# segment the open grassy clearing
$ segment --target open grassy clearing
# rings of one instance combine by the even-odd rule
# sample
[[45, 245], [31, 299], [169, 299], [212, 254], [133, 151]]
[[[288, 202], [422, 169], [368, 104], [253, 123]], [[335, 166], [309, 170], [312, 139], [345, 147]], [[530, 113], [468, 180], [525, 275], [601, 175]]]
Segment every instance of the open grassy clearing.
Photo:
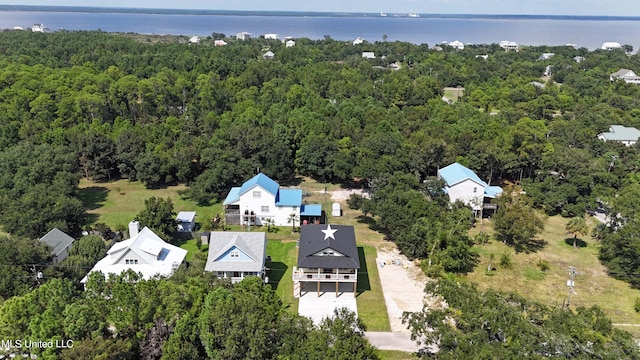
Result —
[[[640, 297], [640, 290], [631, 289], [627, 283], [611, 278], [598, 259], [598, 243], [589, 236], [581, 237], [578, 249], [572, 246], [572, 235], [566, 234], [565, 227], [568, 220], [558, 216], [548, 218], [545, 231], [540, 236], [546, 243], [543, 249], [534, 253], [515, 253], [513, 249], [494, 239], [488, 244], [474, 247], [480, 255], [480, 263], [473, 273], [467, 275], [468, 279], [478, 284], [480, 289], [491, 288], [504, 291], [512, 291], [550, 306], [561, 306], [568, 297], [567, 281], [569, 277], [569, 266], [575, 266], [578, 273], [575, 279], [575, 294], [571, 294], [571, 307], [599, 305], [606, 312], [614, 324], [640, 324], [640, 314], [636, 313], [633, 308], [635, 299]], [[509, 268], [500, 267], [500, 259], [503, 254], [507, 254], [511, 257], [513, 265]], [[549, 270], [543, 273], [537, 264], [541, 260], [546, 260], [550, 266]], [[621, 326], [622, 329], [632, 332], [636, 336], [640, 335], [640, 329], [632, 326]], [[494, 254], [493, 267], [497, 269], [488, 274], [487, 269], [489, 264], [490, 254]], [[485, 220], [485, 231], [492, 233], [491, 221]], [[480, 223], [470, 233], [477, 234], [480, 230]], [[594, 219], [589, 219], [590, 227], [594, 226]]]
[[456, 88], [451, 87], [447, 87], [445, 88], [444, 89], [444, 96], [450, 100], [452, 101], [456, 101], [465, 94], [465, 89], [464, 87]]
[[144, 207], [144, 201], [151, 197], [171, 198], [176, 213], [180, 211], [196, 211], [197, 215], [196, 221], [201, 225], [207, 222], [217, 214], [222, 212], [222, 203], [215, 203], [210, 206], [200, 206], [190, 200], [182, 198], [178, 191], [187, 189], [185, 185], [169, 186], [157, 189], [147, 189], [141, 183], [124, 180], [119, 180], [111, 182], [94, 182], [82, 178], [80, 185], [80, 198], [88, 210], [90, 223], [104, 223], [113, 229], [120, 225], [125, 227]]

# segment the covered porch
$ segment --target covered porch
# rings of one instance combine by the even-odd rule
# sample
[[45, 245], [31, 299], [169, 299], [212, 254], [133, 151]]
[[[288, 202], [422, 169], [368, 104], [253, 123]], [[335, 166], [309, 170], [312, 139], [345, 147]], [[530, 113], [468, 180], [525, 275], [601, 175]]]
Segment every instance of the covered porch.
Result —
[[245, 277], [254, 276], [259, 276], [263, 279], [263, 272], [240, 271], [216, 271], [216, 277], [226, 279], [230, 279], [232, 283], [236, 283], [242, 281]]
[[338, 297], [345, 293], [352, 293], [354, 298], [356, 296], [357, 276], [357, 269], [327, 269], [323, 268], [301, 269], [294, 267], [293, 271], [294, 293], [294, 297], [301, 297], [310, 292], [315, 292], [318, 297], [327, 292], [335, 292], [335, 296]]
[[300, 209], [300, 225], [313, 224], [324, 224], [326, 221], [326, 216], [322, 208], [321, 204], [303, 204]]

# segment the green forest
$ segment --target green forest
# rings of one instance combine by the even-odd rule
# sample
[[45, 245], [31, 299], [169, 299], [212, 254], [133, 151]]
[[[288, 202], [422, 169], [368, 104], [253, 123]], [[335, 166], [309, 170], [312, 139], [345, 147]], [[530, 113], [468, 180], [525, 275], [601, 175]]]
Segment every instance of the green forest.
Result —
[[[364, 326], [346, 312], [318, 326], [282, 310], [282, 303], [270, 289], [250, 282], [232, 286], [201, 275], [197, 263], [168, 280], [136, 281], [135, 273], [108, 280], [95, 278], [84, 292], [77, 288], [80, 271], [62, 272], [42, 285], [33, 281], [28, 264], [47, 264], [48, 252], [35, 241], [54, 226], [76, 237], [91, 224], [78, 192], [81, 177], [102, 183], [124, 178], [153, 188], [186, 183], [183, 196], [203, 205], [219, 203], [231, 186], [238, 186], [259, 171], [286, 185], [302, 174], [320, 181], [365, 188], [373, 194], [370, 199], [351, 197], [348, 205], [374, 218], [374, 226], [411, 259], [423, 259], [426, 273], [443, 279], [429, 289], [466, 313], [437, 313], [405, 318], [416, 336], [423, 336], [427, 326], [439, 328], [440, 344], [453, 359], [480, 353], [482, 357], [639, 358], [640, 354], [629, 335], [616, 329], [597, 307], [559, 312], [511, 295], [479, 291], [451, 280], [452, 276], [472, 271], [478, 262], [469, 233], [469, 209], [460, 204], [450, 206], [436, 170], [456, 161], [476, 172], [481, 179], [522, 195], [500, 198], [496, 222], [501, 241], [527, 252], [546, 215], [580, 218], [597, 209], [611, 216], [593, 232], [600, 244], [599, 258], [612, 276], [640, 288], [640, 148], [596, 138], [613, 124], [640, 128], [640, 87], [609, 77], [622, 68], [640, 71], [640, 56], [629, 53], [629, 47], [608, 51], [569, 47], [523, 47], [518, 51], [505, 51], [496, 44], [467, 45], [462, 51], [446, 46], [382, 41], [357, 45], [330, 39], [297, 39], [294, 48], [275, 40], [226, 38], [227, 46], [213, 46], [213, 38], [191, 45], [183, 38], [77, 31], [46, 33], [0, 31], [0, 225], [4, 233], [0, 240], [0, 336], [14, 338], [77, 339], [73, 349], [44, 351], [41, 358], [178, 359], [222, 358], [287, 359], [326, 357], [371, 359], [378, 356], [363, 336]], [[80, 269], [103, 257], [105, 244], [95, 240], [73, 253]], [[520, 335], [503, 342], [479, 319], [489, 319]], [[504, 306], [503, 317], [480, 311]], [[228, 323], [219, 323], [219, 312], [237, 317]], [[362, 51], [375, 52], [375, 59], [362, 58]], [[268, 50], [275, 54], [273, 59], [262, 58]], [[447, 325], [452, 316], [461, 326]], [[543, 344], [534, 343], [542, 336], [550, 340]], [[454, 294], [465, 292], [467, 303]]]

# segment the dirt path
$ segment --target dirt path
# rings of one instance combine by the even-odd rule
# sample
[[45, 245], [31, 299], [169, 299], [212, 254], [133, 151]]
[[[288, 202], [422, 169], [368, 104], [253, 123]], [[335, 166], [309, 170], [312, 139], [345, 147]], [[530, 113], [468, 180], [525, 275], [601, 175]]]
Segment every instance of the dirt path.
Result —
[[426, 281], [426, 277], [418, 267], [404, 256], [399, 253], [397, 249], [390, 249], [378, 248], [377, 265], [392, 332], [409, 332], [401, 320], [403, 312], [408, 311], [418, 311], [422, 310], [425, 297], [424, 288]]

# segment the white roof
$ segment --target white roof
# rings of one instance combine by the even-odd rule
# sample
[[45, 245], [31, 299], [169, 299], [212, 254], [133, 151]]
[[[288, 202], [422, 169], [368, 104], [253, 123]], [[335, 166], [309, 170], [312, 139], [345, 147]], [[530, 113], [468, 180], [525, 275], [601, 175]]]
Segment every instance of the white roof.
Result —
[[[174, 271], [185, 259], [187, 251], [176, 246], [166, 243], [151, 230], [147, 226], [133, 238], [117, 243], [110, 248], [106, 256], [97, 263], [81, 281], [85, 284], [90, 273], [99, 271], [106, 275], [113, 273], [119, 274], [129, 269], [142, 274], [143, 279], [150, 279], [157, 275], [162, 276], [170, 276]], [[138, 260], [138, 264], [125, 264], [123, 256], [132, 252]]]
[[616, 42], [604, 42], [601, 47], [601, 49], [605, 50], [609, 49], [620, 48], [623, 46], [620, 43]]
[[180, 211], [175, 219], [179, 222], [184, 222], [189, 223], [193, 222], [196, 216], [196, 212], [188, 211]]

